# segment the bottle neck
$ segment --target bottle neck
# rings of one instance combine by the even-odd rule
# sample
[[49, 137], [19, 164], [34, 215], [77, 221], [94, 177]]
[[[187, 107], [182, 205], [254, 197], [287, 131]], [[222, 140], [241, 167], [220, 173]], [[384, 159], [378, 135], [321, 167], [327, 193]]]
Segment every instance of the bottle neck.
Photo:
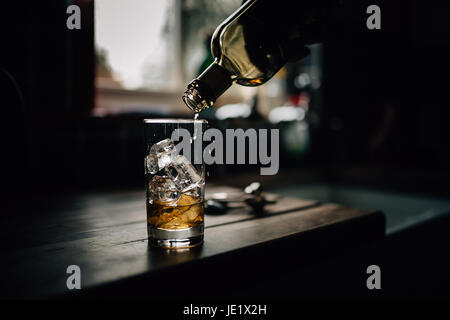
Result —
[[220, 96], [232, 85], [231, 74], [216, 62], [214, 62], [198, 77], [188, 84], [187, 88], [183, 95], [183, 100], [188, 107], [193, 111], [197, 113], [202, 111], [204, 109], [210, 107], [215, 103], [216, 99]]

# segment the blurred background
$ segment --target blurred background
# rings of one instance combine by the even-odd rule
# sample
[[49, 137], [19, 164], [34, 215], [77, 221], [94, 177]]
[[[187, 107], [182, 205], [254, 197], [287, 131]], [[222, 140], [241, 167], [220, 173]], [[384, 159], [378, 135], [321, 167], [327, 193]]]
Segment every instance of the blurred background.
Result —
[[[9, 1], [1, 14], [1, 30], [2, 38], [0, 83], [3, 124], [5, 186], [9, 191], [7, 199], [17, 210], [17, 200], [24, 197], [109, 189], [144, 189], [142, 118], [194, 117], [180, 99], [186, 85], [211, 63], [210, 38], [216, 26], [241, 5], [241, 0], [131, 0]], [[434, 0], [423, 6], [422, 1], [344, 1], [323, 43], [311, 46], [311, 55], [301, 61], [287, 64], [264, 86], [249, 88], [234, 85], [217, 102], [217, 108], [207, 110], [200, 116], [209, 119], [211, 126], [219, 128], [280, 128], [280, 170], [277, 176], [259, 177], [259, 166], [210, 166], [208, 181], [242, 186], [253, 180], [262, 180], [271, 190], [354, 204], [365, 197], [363, 193], [342, 195], [330, 191], [330, 185], [362, 191], [366, 188], [387, 192], [407, 192], [446, 197], [450, 194], [450, 162], [448, 90], [447, 72], [450, 43], [450, 25], [444, 5]], [[382, 30], [366, 29], [366, 7], [377, 3], [382, 9]], [[81, 30], [68, 30], [66, 9], [71, 3], [81, 7]], [[386, 197], [362, 203], [362, 206], [386, 206]], [[295, 191], [286, 191], [287, 186], [296, 186]]]

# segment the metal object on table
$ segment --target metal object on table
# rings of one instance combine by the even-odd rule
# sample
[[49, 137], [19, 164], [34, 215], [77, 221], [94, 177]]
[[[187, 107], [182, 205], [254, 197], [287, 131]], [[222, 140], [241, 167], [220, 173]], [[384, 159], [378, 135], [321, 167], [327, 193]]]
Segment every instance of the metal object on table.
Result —
[[212, 194], [206, 197], [205, 209], [208, 214], [223, 214], [227, 212], [231, 203], [237, 204], [241, 203], [251, 207], [254, 213], [259, 214], [264, 213], [264, 205], [276, 203], [277, 197], [268, 200], [267, 194], [264, 193], [261, 183], [257, 182], [253, 182], [244, 188], [242, 192], [235, 192], [231, 193], [223, 192]]

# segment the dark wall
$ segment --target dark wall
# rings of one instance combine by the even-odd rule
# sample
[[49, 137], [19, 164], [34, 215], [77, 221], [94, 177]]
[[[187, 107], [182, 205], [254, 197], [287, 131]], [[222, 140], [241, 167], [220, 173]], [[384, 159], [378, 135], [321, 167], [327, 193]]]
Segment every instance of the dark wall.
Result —
[[[345, 1], [341, 11], [331, 27], [324, 45], [324, 109], [322, 116], [322, 135], [320, 157], [325, 158], [338, 167], [362, 165], [395, 168], [399, 170], [416, 172], [423, 171], [437, 176], [433, 183], [441, 183], [436, 188], [448, 188], [450, 161], [449, 126], [448, 79], [450, 48], [450, 25], [448, 5], [441, 1], [403, 1]], [[369, 30], [366, 26], [366, 7], [375, 3], [381, 7], [382, 30]], [[380, 179], [387, 178], [388, 171], [381, 171]], [[422, 183], [417, 179], [416, 184]]]
[[[3, 158], [7, 163], [3, 166], [4, 174], [4, 187], [14, 192], [9, 193], [20, 199], [26, 198], [31, 193], [38, 193], [51, 188], [55, 190], [66, 187], [76, 174], [77, 161], [79, 157], [77, 153], [77, 124], [88, 115], [93, 106], [94, 86], [93, 25], [93, 1], [82, 0], [76, 1], [50, 0], [52, 1], [9, 1], [3, 4], [0, 16], [0, 36], [1, 41], [0, 64], [0, 104], [2, 115], [2, 139], [4, 143]], [[67, 13], [65, 8], [73, 2], [82, 8], [82, 30], [69, 30], [66, 26]], [[17, 199], [11, 196], [11, 200]]]

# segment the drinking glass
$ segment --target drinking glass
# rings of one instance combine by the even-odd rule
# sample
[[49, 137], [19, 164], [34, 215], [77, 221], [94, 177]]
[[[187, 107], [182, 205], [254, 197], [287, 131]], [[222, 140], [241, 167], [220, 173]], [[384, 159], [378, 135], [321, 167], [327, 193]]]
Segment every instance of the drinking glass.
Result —
[[203, 242], [204, 222], [205, 165], [203, 161], [201, 136], [207, 124], [207, 120], [171, 119], [144, 119], [145, 158], [144, 160], [145, 172], [147, 224], [149, 243], [154, 246], [168, 248], [184, 248], [198, 245]]

